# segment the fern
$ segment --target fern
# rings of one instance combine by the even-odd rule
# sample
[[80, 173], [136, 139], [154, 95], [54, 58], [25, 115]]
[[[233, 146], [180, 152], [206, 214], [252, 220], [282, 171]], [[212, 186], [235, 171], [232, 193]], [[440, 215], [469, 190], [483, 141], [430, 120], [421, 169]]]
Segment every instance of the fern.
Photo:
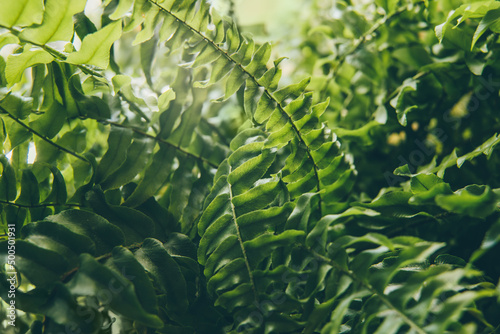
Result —
[[[377, 184], [380, 175], [369, 179], [381, 161], [373, 156], [392, 153], [384, 135], [410, 123], [413, 129], [425, 121], [431, 138], [437, 137], [436, 126], [450, 128], [446, 121], [434, 121], [414, 111], [454, 103], [449, 95], [470, 101], [469, 87], [454, 89], [445, 72], [451, 67], [438, 55], [428, 56], [429, 47], [416, 37], [411, 42], [425, 58], [404, 62], [418, 74], [399, 64], [396, 76], [384, 60], [405, 58], [380, 47], [388, 37], [397, 47], [412, 36], [391, 27], [408, 19], [428, 28], [442, 12], [422, 1], [413, 4], [377, 3], [378, 15], [357, 12], [363, 8], [339, 3], [335, 9], [350, 18], [345, 24], [326, 17], [303, 41], [313, 69], [305, 79], [283, 85], [282, 58], [273, 59], [279, 48], [243, 32], [234, 19], [220, 14], [206, 0], [104, 0], [99, 22], [86, 16], [84, 1], [26, 0], [0, 5], [0, 49], [12, 43], [17, 46], [7, 57], [0, 57], [0, 136], [2, 148], [0, 186], [1, 220], [6, 232], [0, 244], [3, 325], [9, 321], [10, 278], [14, 275], [18, 327], [22, 333], [55, 333], [77, 330], [87, 333], [135, 332], [142, 333], [445, 333], [494, 333], [498, 328], [498, 277], [483, 264], [498, 247], [498, 185], [470, 170], [470, 164], [484, 165], [483, 154], [496, 163], [497, 129], [462, 147], [435, 153], [427, 165], [397, 167], [389, 188]], [[465, 66], [458, 61], [454, 75], [466, 78], [479, 75], [475, 61], [482, 56], [476, 46], [495, 54], [494, 34], [497, 6], [492, 0], [470, 7], [462, 6], [436, 30], [439, 41], [457, 43], [451, 24], [470, 34]], [[318, 47], [317, 33], [321, 41], [335, 45], [357, 37], [332, 55]], [[466, 18], [479, 19], [476, 29], [460, 26]], [[15, 265], [9, 265], [9, 245], [15, 242]], [[458, 183], [456, 166], [469, 179]], [[456, 102], [451, 117], [461, 117]], [[426, 83], [442, 94], [429, 93]], [[36, 149], [35, 162], [26, 159]]]

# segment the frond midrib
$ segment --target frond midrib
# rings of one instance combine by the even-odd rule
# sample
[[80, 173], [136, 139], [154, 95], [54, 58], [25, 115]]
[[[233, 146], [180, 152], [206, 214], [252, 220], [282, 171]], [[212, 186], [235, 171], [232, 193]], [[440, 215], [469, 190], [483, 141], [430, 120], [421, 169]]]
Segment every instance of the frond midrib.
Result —
[[358, 277], [355, 273], [350, 270], [344, 268], [336, 262], [329, 258], [323, 255], [318, 253], [314, 250], [308, 247], [304, 247], [309, 253], [317, 259], [321, 261], [329, 264], [333, 267], [361, 285], [382, 301], [387, 307], [394, 311], [402, 318], [405, 323], [413, 329], [419, 334], [428, 334], [421, 326], [416, 323], [406, 314], [392, 303], [384, 294], [380, 292], [376, 289], [370, 284], [364, 280]]
[[[233, 203], [233, 197], [232, 186], [228, 181], [229, 195], [229, 204], [231, 208], [231, 213], [233, 222], [235, 226], [236, 231], [238, 240], [243, 256], [245, 263], [246, 268], [248, 272], [250, 282], [254, 296], [255, 301], [258, 303], [259, 301], [258, 295], [249, 261], [244, 245], [240, 230], [237, 221], [237, 217], [235, 207]], [[232, 169], [231, 165], [229, 164], [229, 170], [228, 175], [231, 173]]]
[[172, 16], [175, 20], [179, 22], [191, 31], [202, 38], [207, 43], [230, 62], [239, 67], [239, 69], [253, 81], [258, 87], [262, 87], [264, 90], [264, 94], [276, 104], [282, 115], [285, 115], [295, 134], [300, 143], [305, 146], [309, 160], [312, 161], [313, 165], [316, 182], [316, 189], [319, 195], [319, 201], [318, 206], [320, 215], [322, 215], [322, 201], [319, 171], [319, 167], [316, 161], [315, 161], [311, 152], [311, 148], [306, 143], [299, 130], [280, 102], [272, 94], [267, 87], [261, 85], [256, 77], [245, 69], [242, 64], [233, 58], [223, 49], [213, 41], [205, 36], [204, 34], [193, 27], [187, 22], [181, 19], [171, 11], [163, 7], [154, 0], [146, 0], [156, 6], [162, 11]]

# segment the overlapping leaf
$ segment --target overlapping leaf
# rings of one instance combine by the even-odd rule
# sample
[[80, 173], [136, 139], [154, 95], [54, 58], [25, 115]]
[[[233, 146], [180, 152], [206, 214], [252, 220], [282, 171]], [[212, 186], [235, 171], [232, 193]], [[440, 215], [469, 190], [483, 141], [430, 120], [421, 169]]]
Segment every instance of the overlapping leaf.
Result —
[[[395, 2], [374, 4], [385, 16], [370, 29], [367, 18], [352, 8], [334, 7], [344, 15], [320, 29], [329, 35], [328, 56], [314, 65], [314, 76], [287, 86], [280, 84], [282, 58], [273, 61], [271, 43], [257, 43], [229, 18], [220, 16], [207, 0], [169, 0], [103, 1], [102, 28], [82, 12], [85, 1], [60, 1], [23, 1], [1, 7], [16, 15], [0, 15], [0, 24], [11, 31], [0, 37], [0, 47], [11, 42], [22, 46], [4, 62], [0, 59], [0, 70], [6, 68], [7, 78], [0, 76], [0, 85], [13, 88], [2, 92], [0, 138], [11, 158], [1, 157], [0, 195], [2, 223], [13, 223], [22, 231], [17, 243], [19, 272], [33, 287], [20, 286], [17, 297], [19, 309], [44, 316], [44, 321], [32, 321], [31, 332], [61, 332], [74, 325], [84, 332], [130, 331], [168, 333], [214, 333], [222, 329], [250, 333], [405, 333], [480, 332], [494, 329], [480, 312], [481, 303], [498, 298], [498, 290], [472, 267], [498, 247], [498, 189], [472, 184], [454, 192], [442, 178], [446, 169], [482, 155], [496, 159], [493, 148], [500, 142], [496, 134], [471, 153], [458, 157], [456, 150], [438, 165], [432, 164], [414, 175], [404, 166], [395, 173], [412, 179], [400, 188], [383, 189], [373, 200], [362, 183], [355, 198], [349, 197], [356, 173], [347, 152], [357, 150], [338, 142], [335, 131], [343, 141], [379, 148], [372, 129], [397, 124], [396, 117], [389, 119], [386, 108], [393, 105], [400, 123], [405, 125], [418, 101], [412, 98], [423, 89], [422, 71], [391, 93], [387, 93], [408, 70], [396, 64], [385, 74], [383, 65], [395, 59], [412, 70], [441, 58], [440, 49], [420, 45], [421, 36], [392, 35], [391, 24], [383, 24], [401, 14], [405, 20], [435, 7], [416, 4], [398, 9]], [[468, 53], [476, 44], [494, 60], [493, 43], [481, 45], [486, 29], [497, 30], [497, 4], [487, 1], [459, 8], [438, 31]], [[478, 227], [477, 249], [464, 249], [465, 257], [441, 254], [443, 244], [412, 237], [388, 237], [414, 231], [418, 236], [430, 235], [422, 221], [445, 225], [447, 215]], [[452, 27], [458, 17], [459, 24], [469, 18], [482, 19], [470, 41]], [[73, 40], [74, 31], [83, 43], [78, 51], [69, 43], [62, 53], [46, 43]], [[385, 45], [395, 38], [412, 41], [389, 54]], [[327, 128], [323, 120], [352, 122], [350, 129]], [[145, 81], [138, 78], [136, 69], [123, 63], [139, 57]], [[361, 95], [376, 95], [377, 121], [364, 120], [371, 114], [372, 100]], [[34, 166], [25, 161], [32, 140], [38, 155]], [[337, 44], [350, 35], [358, 38], [347, 52]], [[324, 48], [308, 41], [306, 54], [317, 56]], [[95, 67], [107, 68], [116, 73], [109, 83]], [[68, 196], [81, 209], [62, 211]], [[452, 96], [455, 88], [439, 81], [443, 92]], [[95, 315], [93, 322], [82, 320], [81, 311]], [[362, 165], [376, 162], [370, 151]], [[126, 57], [115, 54], [126, 45]], [[372, 50], [362, 44], [375, 39]], [[452, 57], [438, 64], [445, 69]], [[315, 72], [334, 74], [333, 80]], [[476, 66], [468, 54], [467, 66]], [[367, 233], [376, 229], [388, 235]], [[3, 241], [1, 258], [7, 258]], [[471, 264], [463, 260], [472, 252]], [[30, 66], [33, 74], [22, 77]], [[419, 124], [411, 123], [416, 135]]]
[[[186, 311], [189, 304], [188, 297], [188, 290], [184, 276], [185, 257], [192, 255], [181, 248], [173, 248], [172, 243], [164, 245], [156, 239], [145, 239], [130, 250], [121, 246], [125, 241], [128, 232], [123, 233], [116, 220], [114, 224], [100, 216], [87, 211], [67, 210], [38, 222], [30, 223], [22, 229], [23, 240], [16, 241], [16, 269], [23, 273], [36, 288], [29, 293], [20, 291], [18, 308], [29, 310], [33, 307], [32, 302], [39, 306], [38, 313], [44, 314], [52, 321], [64, 325], [66, 320], [59, 318], [61, 310], [49, 307], [53, 304], [67, 303], [67, 310], [78, 324], [85, 321], [74, 298], [78, 296], [97, 297], [100, 305], [120, 316], [156, 328], [162, 327], [163, 323], [159, 316], [159, 304], [162, 300], [157, 289], [167, 296], [165, 303], [168, 314], [180, 316]], [[1, 261], [7, 256], [7, 241], [2, 241]], [[124, 208], [130, 210], [129, 214], [141, 214], [135, 210]], [[93, 313], [98, 311], [90, 306]], [[62, 290], [62, 295], [56, 292]]]
[[[249, 315], [256, 310], [253, 301], [267, 300], [273, 297], [266, 292], [272, 281], [268, 279], [285, 269], [279, 261], [265, 264], [277, 249], [286, 249], [303, 240], [305, 232], [296, 230], [282, 230], [293, 208], [292, 202], [284, 204], [279, 198], [284, 184], [275, 177], [264, 178], [275, 157], [275, 152], [266, 148], [262, 133], [258, 131], [242, 132], [231, 145], [237, 148], [220, 167], [216, 175], [215, 184], [205, 202], [205, 208], [198, 224], [198, 231], [201, 237], [198, 252], [198, 261], [205, 266], [204, 273], [207, 278], [209, 292], [216, 297], [216, 305], [220, 305], [232, 312], [236, 312], [242, 316], [237, 326], [249, 326]], [[263, 325], [269, 327], [286, 328], [285, 323], [294, 328], [299, 325], [288, 318], [281, 307], [277, 307], [274, 317], [269, 317]], [[298, 304], [285, 295], [285, 307], [296, 308]]]
[[[187, 1], [180, 5], [175, 2], [150, 3], [154, 5], [148, 10], [156, 12], [159, 8], [164, 21], [159, 37], [160, 42], [166, 41], [166, 45], [173, 50], [184, 45], [184, 54], [196, 55], [194, 61], [188, 65], [194, 68], [207, 65], [212, 65], [206, 79], [195, 82], [196, 87], [207, 87], [220, 81], [223, 86], [224, 95], [218, 100], [224, 101], [241, 89], [244, 91], [244, 102], [246, 114], [257, 122], [266, 124], [266, 132], [270, 134], [264, 146], [281, 148], [289, 143], [291, 151], [299, 151], [294, 157], [299, 161], [290, 161], [293, 167], [284, 169], [290, 175], [286, 181], [293, 197], [297, 197], [302, 193], [314, 190], [321, 191], [321, 196], [325, 198], [324, 208], [328, 211], [340, 210], [338, 206], [330, 204], [345, 198], [353, 182], [353, 172], [348, 164], [340, 158], [329, 164], [338, 155], [336, 140], [325, 133], [320, 118], [328, 105], [328, 101], [314, 105], [312, 93], [305, 93], [309, 80], [278, 89], [281, 72], [278, 66], [283, 59], [276, 60], [270, 69], [267, 65], [271, 54], [271, 46], [267, 43], [257, 47], [251, 38], [242, 35], [234, 24], [218, 17], [203, 0], [198, 6], [197, 1]], [[208, 29], [207, 22], [213, 22], [213, 29]]]
[[[321, 333], [341, 332], [341, 328], [376, 333], [396, 332], [402, 330], [420, 333], [440, 333], [462, 314], [464, 305], [473, 307], [474, 300], [496, 295], [492, 286], [484, 286], [484, 289], [464, 291], [457, 287], [464, 285], [467, 278], [479, 275], [476, 271], [459, 268], [454, 269], [448, 262], [441, 262], [436, 257], [436, 265], [430, 266], [425, 263], [426, 259], [444, 244], [430, 243], [414, 237], [398, 237], [390, 239], [382, 235], [371, 234], [360, 237], [345, 236], [330, 244], [327, 249], [333, 268], [326, 279], [329, 284], [331, 279], [337, 281], [336, 288], [329, 290], [323, 302], [315, 307], [305, 331], [310, 334], [316, 329], [321, 328]], [[345, 251], [357, 243], [363, 243], [369, 246], [358, 252], [350, 253]], [[436, 301], [436, 296], [447, 292], [449, 297]], [[360, 299], [365, 306], [359, 310], [357, 303]], [[433, 319], [428, 325], [429, 318]]]

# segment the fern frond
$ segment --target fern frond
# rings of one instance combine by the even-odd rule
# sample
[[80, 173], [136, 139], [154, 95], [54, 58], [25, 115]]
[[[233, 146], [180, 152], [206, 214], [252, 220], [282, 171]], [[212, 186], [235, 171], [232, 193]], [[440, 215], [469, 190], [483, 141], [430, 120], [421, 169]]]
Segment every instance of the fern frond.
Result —
[[[197, 288], [193, 283], [199, 273], [193, 251], [188, 250], [195, 247], [188, 238], [173, 234], [165, 244], [156, 239], [140, 237], [141, 243], [132, 243], [134, 232], [117, 218], [136, 218], [142, 215], [142, 222], [146, 223], [149, 218], [137, 211], [120, 206], [107, 208], [106, 214], [111, 220], [87, 211], [69, 210], [27, 225], [22, 230], [22, 240], [16, 240], [16, 269], [34, 288], [27, 292], [20, 287], [16, 295], [17, 308], [27, 311], [45, 315], [44, 327], [49, 328], [59, 328], [68, 324], [83, 326], [89, 334], [97, 332], [102, 325], [103, 317], [110, 311], [127, 321], [138, 321], [149, 327], [160, 328], [166, 323], [174, 324], [171, 319], [179, 320], [195, 300]], [[96, 315], [95, 321], [87, 322], [81, 310]], [[2, 241], [1, 260], [6, 260], [7, 241]], [[3, 285], [6, 281], [7, 272], [2, 268]], [[160, 309], [160, 305], [165, 305], [167, 318]], [[2, 298], [8, 298], [5, 294], [8, 289], [2, 289]], [[59, 309], [60, 305], [65, 305], [65, 309]], [[155, 228], [150, 220], [151, 229]], [[145, 232], [154, 235], [150, 230]], [[92, 301], [97, 295], [97, 301]]]
[[[312, 250], [316, 258], [329, 264], [333, 267], [329, 277], [338, 281], [337, 288], [327, 293], [325, 301], [315, 307], [305, 332], [312, 333], [318, 325], [322, 333], [339, 332], [341, 327], [353, 331], [380, 333], [395, 333], [401, 330], [418, 333], [441, 333], [454, 321], [458, 320], [464, 311], [463, 307], [473, 305], [475, 300], [495, 296], [494, 286], [487, 284], [478, 289], [469, 281], [482, 275], [477, 271], [459, 268], [455, 269], [449, 264], [437, 262], [430, 266], [424, 262], [444, 244], [426, 242], [414, 237], [398, 237], [389, 239], [382, 235], [369, 234], [361, 237], [345, 236], [328, 245], [326, 256]], [[360, 251], [348, 251], [358, 242], [367, 244]], [[360, 310], [355, 303], [362, 300], [363, 306]], [[320, 324], [327, 319], [326, 325]], [[322, 247], [315, 247], [321, 251]]]
[[[209, 77], [206, 81], [195, 83], [197, 87], [206, 87], [220, 81], [224, 84], [224, 95], [220, 100], [226, 100], [242, 88], [244, 95], [245, 111], [255, 122], [266, 125], [266, 132], [270, 133], [265, 147], [282, 147], [295, 138], [292, 150], [304, 149], [308, 162], [291, 172], [310, 174], [309, 178], [304, 179], [298, 184], [290, 184], [291, 194], [295, 199], [300, 194], [314, 189], [320, 193], [321, 198], [325, 197], [325, 204], [319, 203], [320, 210], [334, 211], [339, 209], [333, 203], [345, 198], [352, 183], [353, 171], [349, 165], [320, 167], [319, 160], [324, 159], [334, 140], [324, 132], [324, 127], [320, 121], [320, 117], [328, 105], [328, 101], [314, 105], [312, 94], [304, 94], [310, 79], [279, 89], [278, 84], [282, 71], [277, 67], [283, 59], [276, 60], [269, 70], [267, 66], [271, 53], [271, 47], [267, 42], [256, 49], [252, 38], [240, 34], [234, 24], [217, 16], [204, 1], [188, 1], [180, 5], [175, 2], [166, 2], [158, 3], [150, 1], [154, 5], [150, 10], [157, 6], [165, 17], [163, 26], [168, 26], [168, 33], [160, 31], [160, 42], [166, 41], [168, 48], [175, 49], [184, 45], [186, 54], [196, 54], [195, 60], [189, 66], [195, 68], [213, 63]], [[322, 179], [322, 175], [329, 175], [331, 180]], [[290, 183], [299, 181], [291, 175]], [[213, 25], [213, 30], [208, 29], [207, 21]], [[342, 178], [339, 172], [342, 168], [344, 173]], [[346, 189], [343, 193], [339, 192], [339, 188]], [[333, 170], [338, 168], [337, 172], [333, 175]], [[187, 42], [181, 44], [179, 40]], [[327, 159], [332, 158], [329, 154]]]
[[[270, 43], [258, 43], [229, 17], [221, 17], [208, 0], [104, 0], [95, 25], [83, 10], [85, 1], [61, 0], [21, 0], [0, 5], [0, 48], [15, 44], [7, 50], [11, 54], [0, 57], [0, 222], [7, 228], [0, 237], [0, 260], [7, 262], [12, 256], [8, 248], [14, 241], [16, 263], [0, 266], [0, 319], [5, 325], [5, 303], [15, 277], [15, 299], [21, 331], [36, 334], [79, 330], [86, 333], [129, 332], [131, 330], [142, 333], [494, 333], [498, 311], [498, 268], [486, 268], [499, 244], [498, 206], [500, 198], [495, 180], [491, 184], [466, 165], [468, 160], [478, 165], [483, 154], [489, 158], [487, 173], [497, 160], [498, 134], [480, 135], [475, 150], [468, 147], [462, 156], [460, 147], [436, 164], [441, 153], [425, 149], [425, 156], [437, 153], [430, 164], [413, 172], [406, 165], [395, 170], [401, 185], [382, 188], [374, 199], [380, 180], [370, 175], [355, 185], [362, 192], [351, 194], [357, 174], [352, 160], [367, 151], [368, 163], [359, 159], [360, 170], [372, 171], [372, 159], [378, 153], [404, 152], [409, 142], [424, 132], [437, 137], [433, 131], [452, 127], [439, 120], [425, 119], [424, 113], [409, 113], [417, 108], [424, 109], [429, 88], [438, 87], [431, 97], [446, 96], [429, 102], [434, 108], [456, 104], [462, 109], [450, 116], [455, 121], [468, 117], [464, 105], [473, 100], [467, 91], [483, 80], [482, 72], [496, 71], [494, 34], [480, 38], [490, 28], [494, 33], [499, 6], [492, 2], [459, 8], [438, 31], [440, 40], [458, 42], [458, 30], [472, 33], [476, 18], [482, 18], [469, 46], [481, 45], [480, 53], [474, 49], [461, 50], [453, 58], [454, 46], [434, 44], [425, 25], [432, 25], [436, 19], [431, 11], [437, 7], [418, 1], [411, 6], [397, 7], [395, 3], [376, 3], [377, 13], [371, 17], [360, 12], [355, 5], [333, 4], [346, 21], [326, 17], [329, 24], [304, 30], [312, 31], [303, 47], [306, 66], [314, 76], [285, 86], [281, 80], [283, 58], [272, 59], [277, 50]], [[387, 146], [383, 131], [392, 132], [410, 119], [411, 130], [398, 134], [398, 146]], [[409, 18], [419, 30], [396, 31], [383, 23], [400, 24], [399, 15]], [[465, 166], [474, 180], [465, 187], [450, 168]], [[478, 134], [484, 122], [456, 134], [462, 140]], [[493, 97], [497, 84], [488, 81], [488, 96]], [[469, 79], [464, 89], [454, 87], [458, 79]], [[458, 76], [448, 76], [450, 68], [460, 68]], [[496, 98], [488, 102], [492, 116]], [[375, 160], [373, 166], [390, 166]], [[318, 46], [327, 41], [325, 53]], [[442, 152], [451, 152], [447, 143]], [[392, 105], [396, 113], [386, 113]], [[466, 29], [461, 20], [468, 17]]]
[[[275, 157], [273, 150], [265, 148], [265, 134], [257, 130], [249, 130], [237, 136], [230, 146], [237, 148], [219, 168], [214, 186], [205, 203], [205, 208], [198, 224], [198, 231], [201, 237], [198, 252], [198, 261], [205, 266], [204, 273], [208, 280], [208, 290], [216, 299], [215, 305], [220, 305], [244, 317], [239, 320], [240, 316], [236, 317], [236, 328], [250, 326], [248, 315], [260, 311], [254, 306], [273, 297], [267, 291], [272, 284], [270, 277], [277, 275], [285, 269], [280, 263], [265, 263], [270, 260], [270, 255], [278, 249], [286, 249], [303, 239], [305, 235], [303, 231], [291, 230], [282, 230], [293, 208], [293, 203], [280, 201], [283, 184], [277, 177], [264, 178]], [[291, 319], [277, 307], [272, 317], [267, 317], [263, 323], [256, 325], [271, 328], [281, 321], [291, 323]], [[293, 299], [285, 296], [286, 304], [293, 303]]]

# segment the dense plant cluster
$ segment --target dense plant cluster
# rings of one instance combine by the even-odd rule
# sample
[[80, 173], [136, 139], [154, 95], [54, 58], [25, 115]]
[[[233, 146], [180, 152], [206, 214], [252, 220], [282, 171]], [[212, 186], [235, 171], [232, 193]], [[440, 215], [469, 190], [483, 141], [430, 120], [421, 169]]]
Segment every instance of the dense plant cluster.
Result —
[[[3, 232], [0, 243], [0, 315], [3, 333], [407, 333], [496, 333], [500, 327], [500, 200], [499, 109], [500, 67], [500, 2], [448, 0], [311, 1], [294, 28], [295, 36], [272, 47], [273, 30], [239, 25], [232, 3], [218, 10], [207, 0], [103, 0], [97, 10], [84, 0], [19, 0], [0, 3], [0, 171], [0, 218]], [[293, 58], [284, 58], [291, 49]]]

